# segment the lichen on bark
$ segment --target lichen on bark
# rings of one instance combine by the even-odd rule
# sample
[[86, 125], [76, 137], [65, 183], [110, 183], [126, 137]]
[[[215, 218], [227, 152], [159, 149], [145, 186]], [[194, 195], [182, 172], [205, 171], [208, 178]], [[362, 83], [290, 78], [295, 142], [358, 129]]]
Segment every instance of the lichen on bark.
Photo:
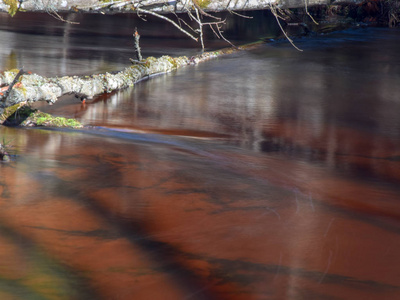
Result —
[[[157, 59], [153, 57], [147, 58], [143, 63], [130, 66], [119, 72], [113, 73], [97, 74], [89, 76], [68, 76], [47, 78], [36, 74], [25, 74], [21, 76], [16, 85], [12, 89], [9, 95], [4, 99], [5, 95], [0, 95], [0, 114], [2, 114], [5, 108], [9, 107], [21, 102], [25, 102], [46, 101], [53, 104], [61, 96], [65, 94], [75, 94], [82, 98], [92, 98], [97, 95], [132, 86], [138, 81], [145, 77], [160, 73], [166, 73], [171, 71], [188, 63], [188, 59], [184, 57], [173, 58], [168, 56], [164, 56]], [[0, 74], [0, 86], [6, 86], [11, 84], [19, 70], [10, 70]]]

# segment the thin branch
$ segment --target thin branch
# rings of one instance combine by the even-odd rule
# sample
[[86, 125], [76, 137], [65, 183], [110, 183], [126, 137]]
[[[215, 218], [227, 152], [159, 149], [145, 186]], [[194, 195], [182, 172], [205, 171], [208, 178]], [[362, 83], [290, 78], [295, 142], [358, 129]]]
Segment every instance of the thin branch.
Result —
[[[203, 31], [203, 27], [207, 25], [209, 25], [212, 30], [217, 37], [221, 38], [232, 46], [236, 48], [236, 46], [223, 36], [220, 25], [221, 26], [222, 24], [226, 24], [226, 20], [221, 20], [214, 22], [202, 22], [200, 16], [199, 12], [195, 7], [196, 16], [193, 16], [193, 15], [190, 10], [187, 10], [189, 17], [193, 20], [198, 23], [199, 27], [198, 31], [200, 35], [200, 40], [202, 45], [202, 49], [204, 50]], [[213, 26], [214, 24], [216, 29], [217, 29], [218, 33], [214, 30]]]
[[191, 20], [195, 20], [197, 23], [197, 19], [195, 19], [195, 18], [189, 9], [186, 8], [186, 11], [190, 19]]
[[181, 26], [181, 20], [182, 20], [177, 14], [174, 9], [173, 11], [170, 12], [176, 17], [179, 27], [180, 26], [181, 28], [182, 24]]
[[195, 28], [194, 30], [184, 19], [180, 19], [189, 29], [190, 27], [190, 31], [191, 29], [194, 33], [195, 32]]
[[209, 26], [213, 32], [215, 36], [219, 39], [221, 39], [221, 38], [218, 34], [214, 29], [212, 25], [213, 24], [209, 24]]
[[288, 18], [288, 17], [284, 15], [285, 11], [278, 7], [274, 6], [275, 12], [276, 12], [276, 16], [274, 17], [277, 17], [282, 20], [286, 22], [287, 22]]
[[139, 18], [144, 21], [147, 22], [147, 19], [146, 19], [140, 15], [140, 13], [136, 8], [136, 13]]
[[[208, 25], [217, 37], [222, 39], [231, 45], [234, 46], [231, 42], [224, 37], [221, 30], [221, 24], [226, 24], [226, 20], [222, 21], [220, 17], [215, 16], [206, 12], [200, 7], [199, 0], [177, 0], [175, 4], [175, 8], [178, 2], [183, 5], [182, 12], [186, 11], [190, 19], [198, 24], [198, 28], [196, 29], [192, 28], [185, 20], [180, 18], [176, 13], [176, 11], [172, 10], [171, 11], [177, 18], [175, 21], [161, 14], [145, 8], [151, 3], [145, 0], [118, 0], [111, 3], [104, 3], [90, 7], [101, 8], [107, 7], [110, 8], [120, 9], [125, 6], [132, 5], [139, 18], [145, 20], [141, 14], [149, 14], [164, 20], [170, 23], [186, 35], [197, 42], [200, 40], [203, 51], [205, 49], [204, 42], [204, 26]], [[165, 0], [155, 3], [161, 6], [167, 7], [171, 5]], [[204, 16], [217, 20], [214, 22], [203, 22], [201, 18]], [[232, 13], [244, 18], [252, 18], [250, 17], [239, 14], [228, 9]]]
[[159, 14], [154, 12], [143, 9], [139, 7], [138, 7], [135, 9], [139, 12], [140, 12], [152, 15], [162, 19], [171, 23], [172, 24], [181, 31], [191, 38], [197, 42], [198, 40], [198, 38], [196, 38], [191, 34], [182, 28], [175, 22], [170, 19]]
[[[184, 19], [180, 18], [176, 12], [175, 11], [171, 11], [176, 17], [178, 21], [180, 27], [181, 25], [182, 27], [181, 22], [188, 27], [191, 31], [196, 32], [195, 29], [192, 28]], [[182, 3], [182, 5], [184, 5], [183, 9], [184, 11], [188, 9], [186, 7], [186, 3], [184, 4], [180, 1], [178, 0], [177, 2], [178, 4], [178, 1]]]
[[47, 12], [49, 15], [60, 21], [71, 24], [80, 24], [79, 22], [75, 22], [67, 20], [66, 20], [53, 9], [48, 9]]
[[202, 49], [204, 52], [205, 46], [204, 48], [203, 33], [203, 24], [200, 19], [199, 11], [196, 7], [195, 9], [195, 13], [196, 12], [197, 19], [196, 21], [198, 22], [199, 26], [200, 41], [201, 43]]
[[218, 31], [218, 32], [222, 39], [231, 45], [232, 47], [237, 48], [239, 47], [236, 46], [223, 36], [223, 35], [218, 24], [217, 23], [216, 27]]
[[254, 18], [252, 16], [248, 16], [240, 14], [234, 11], [229, 9], [228, 7], [227, 9], [229, 13], [237, 15], [243, 18], [252, 19]]
[[276, 10], [277, 9], [273, 6], [275, 5], [270, 5], [270, 9], [273, 14], [274, 15], [279, 26], [281, 30], [285, 36], [286, 38], [295, 49], [301, 52], [303, 51], [303, 50], [297, 47], [289, 37], [285, 31], [284, 30], [281, 24], [280, 24]]
[[306, 13], [310, 18], [313, 22], [314, 23], [317, 25], [319, 25], [319, 23], [315, 21], [315, 20], [310, 13], [309, 13], [307, 4], [308, 0], [304, 0], [305, 5], [305, 9]]

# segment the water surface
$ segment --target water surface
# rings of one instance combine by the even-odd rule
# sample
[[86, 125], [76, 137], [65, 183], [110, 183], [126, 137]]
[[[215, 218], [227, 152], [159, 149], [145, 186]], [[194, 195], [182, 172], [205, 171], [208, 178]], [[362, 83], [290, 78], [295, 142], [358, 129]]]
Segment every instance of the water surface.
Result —
[[78, 130], [0, 128], [0, 133], [13, 147], [14, 161], [0, 164], [0, 296], [4, 299], [393, 299], [400, 297], [400, 207], [400, 124], [397, 112], [400, 108], [398, 30], [376, 29], [361, 29], [295, 41], [304, 51], [298, 52], [285, 42], [265, 45], [256, 50], [228, 56], [139, 83], [135, 88], [99, 97], [82, 105], [77, 99], [66, 97], [53, 106], [41, 108], [56, 114], [76, 117], [86, 124], [97, 127]]

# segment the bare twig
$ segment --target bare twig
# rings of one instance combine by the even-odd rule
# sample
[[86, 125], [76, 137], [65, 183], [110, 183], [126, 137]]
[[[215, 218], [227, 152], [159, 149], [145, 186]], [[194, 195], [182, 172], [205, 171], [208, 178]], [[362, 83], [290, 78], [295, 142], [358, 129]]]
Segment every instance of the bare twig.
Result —
[[[220, 24], [212, 23], [208, 23], [209, 26], [215, 35], [218, 39], [222, 39], [221, 38], [232, 46], [232, 47], [237, 48], [239, 48], [236, 46], [223, 36], [221, 29], [219, 25]], [[216, 32], [213, 26], [214, 24], [217, 30]]]
[[[171, 4], [165, 0], [160, 0], [155, 3], [144, 0], [115, 0], [111, 2], [104, 2], [97, 5], [93, 5], [86, 7], [95, 9], [107, 7], [110, 8], [121, 9], [126, 6], [131, 5], [133, 10], [136, 10], [137, 15], [143, 20], [147, 20], [140, 14], [148, 14], [164, 20], [170, 23], [186, 35], [197, 42], [200, 40], [202, 49], [204, 50], [204, 26], [209, 25], [212, 30], [217, 37], [222, 39], [231, 45], [234, 46], [230, 41], [223, 36], [221, 29], [221, 24], [226, 24], [226, 20], [222, 21], [221, 18], [204, 11], [200, 4], [199, 0], [177, 0], [175, 3], [175, 9], [177, 8], [177, 4], [180, 3], [183, 7], [179, 10], [187, 13], [190, 19], [196, 22], [199, 28], [194, 28], [183, 19], [179, 17], [173, 9], [167, 9], [177, 17], [176, 21], [173, 20], [161, 13], [156, 12], [151, 9], [145, 9], [148, 7], [154, 7], [155, 4], [163, 9], [171, 7]], [[228, 9], [230, 13], [237, 15], [244, 18], [252, 18], [232, 11]], [[216, 20], [213, 22], [203, 22], [203, 17], [207, 17]], [[237, 4], [237, 0], [236, 1], [235, 7]]]
[[141, 13], [137, 10], [136, 9], [136, 13], [139, 18], [144, 21], [147, 22], [147, 19], [146, 19], [139, 14]]
[[183, 26], [181, 24], [182, 19], [179, 17], [175, 11], [171, 11], [171, 12], [176, 18], [179, 26]]
[[47, 12], [49, 15], [60, 21], [71, 24], [80, 24], [79, 22], [75, 22], [67, 20], [66, 20], [53, 9], [48, 9]]
[[205, 46], [204, 48], [203, 33], [203, 24], [200, 19], [199, 11], [196, 7], [195, 9], [197, 20], [195, 19], [198, 23], [199, 27], [199, 32], [201, 45], [204, 52]]
[[315, 20], [310, 13], [309, 13], [307, 4], [308, 0], [304, 0], [305, 5], [305, 9], [306, 13], [310, 18], [313, 22], [314, 23], [317, 25], [319, 25], [319, 23], [315, 21]]
[[[227, 42], [231, 45], [235, 47], [232, 43], [223, 36], [221, 30], [220, 26], [226, 23], [226, 20], [220, 20], [213, 22], [202, 22], [200, 13], [199, 12], [196, 7], [194, 9], [196, 13], [196, 16], [193, 15], [190, 10], [187, 10], [188, 16], [198, 24], [199, 28], [195, 30], [195, 31], [199, 33], [200, 40], [202, 47], [203, 51], [205, 49], [203, 35], [204, 37], [203, 31], [203, 27], [209, 25], [212, 30], [217, 37], [221, 38]], [[214, 24], [217, 31], [213, 28]]]
[[171, 23], [172, 24], [181, 31], [191, 38], [196, 41], [198, 41], [198, 38], [196, 38], [191, 34], [179, 26], [177, 23], [170, 19], [157, 13], [137, 7], [137, 11], [140, 12], [152, 15], [162, 19]]
[[227, 9], [229, 13], [237, 15], [243, 18], [252, 19], [254, 18], [252, 16], [248, 16], [240, 14], [234, 11], [229, 9], [228, 7]]
[[212, 25], [210, 23], [209, 26], [213, 32], [215, 36], [219, 39], [221, 39], [221, 38], [218, 34], [214, 29]]
[[[276, 16], [274, 17], [277, 17], [282, 20], [286, 21], [288, 20], [288, 16], [287, 16], [285, 11], [278, 7], [274, 6], [275, 12], [276, 12]], [[271, 10], [272, 12], [272, 9]]]
[[182, 23], [183, 23], [194, 32], [197, 31], [189, 25], [184, 19], [181, 19]]
[[276, 19], [277, 22], [281, 30], [285, 36], [286, 38], [295, 49], [301, 52], [303, 51], [303, 50], [299, 48], [294, 44], [292, 39], [290, 39], [286, 32], [284, 30], [282, 26], [279, 21], [278, 16], [276, 9], [274, 5], [269, 5], [270, 7], [270, 9]]
[[220, 29], [221, 29], [218, 23], [216, 26], [216, 27], [221, 38], [232, 46], [232, 47], [237, 48], [237, 46], [236, 46], [227, 39], [225, 38]]

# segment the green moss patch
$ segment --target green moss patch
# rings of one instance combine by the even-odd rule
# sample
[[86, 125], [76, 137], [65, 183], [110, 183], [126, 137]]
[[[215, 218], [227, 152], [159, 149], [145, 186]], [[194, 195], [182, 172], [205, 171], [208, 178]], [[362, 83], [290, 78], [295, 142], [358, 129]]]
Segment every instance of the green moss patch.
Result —
[[46, 113], [36, 110], [25, 120], [20, 124], [23, 126], [35, 126], [58, 127], [62, 127], [81, 128], [82, 124], [78, 121], [74, 119], [69, 119], [62, 117], [56, 117]]
[[74, 119], [69, 119], [62, 117], [56, 117], [51, 115], [32, 108], [24, 103], [20, 103], [13, 106], [9, 107], [5, 109], [3, 114], [0, 119], [0, 123], [11, 126], [35, 126], [58, 127], [64, 127], [79, 128], [83, 127], [81, 123]]

